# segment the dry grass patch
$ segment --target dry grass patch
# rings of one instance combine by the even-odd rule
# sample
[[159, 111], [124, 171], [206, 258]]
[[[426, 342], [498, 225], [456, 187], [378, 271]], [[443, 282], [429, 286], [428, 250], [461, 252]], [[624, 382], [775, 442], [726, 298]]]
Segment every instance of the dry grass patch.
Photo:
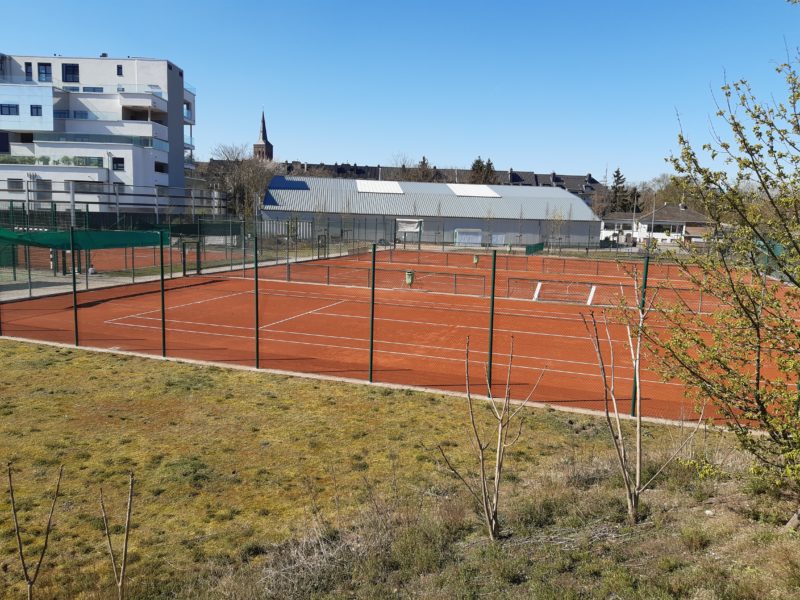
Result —
[[[0, 459], [14, 461], [18, 508], [31, 553], [46, 518], [54, 473], [63, 462], [65, 471], [48, 553], [37, 586], [40, 597], [108, 598], [116, 591], [106, 555], [98, 498], [101, 483], [115, 524], [124, 512], [129, 470], [137, 474], [128, 572], [130, 598], [372, 598], [376, 597], [469, 598], [491, 595], [510, 598], [795, 598], [800, 575], [800, 541], [797, 536], [778, 536], [771, 520], [785, 508], [779, 492], [748, 476], [748, 464], [719, 433], [700, 436], [644, 497], [644, 522], [634, 527], [626, 524], [624, 496], [608, 436], [600, 420], [531, 409], [524, 436], [507, 456], [508, 502], [501, 510], [503, 540], [493, 545], [482, 539], [478, 511], [430, 449], [441, 443], [466, 472], [474, 471], [463, 398], [198, 366], [0, 341]], [[6, 491], [0, 495], [0, 588], [8, 595], [23, 595]], [[647, 441], [656, 458], [669, 451], [677, 434], [668, 428], [647, 427]]]

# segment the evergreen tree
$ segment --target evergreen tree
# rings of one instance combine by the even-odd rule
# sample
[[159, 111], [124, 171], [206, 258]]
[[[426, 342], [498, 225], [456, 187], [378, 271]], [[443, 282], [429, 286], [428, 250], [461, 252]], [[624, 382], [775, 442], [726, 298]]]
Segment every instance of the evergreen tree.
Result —
[[471, 168], [471, 172], [469, 182], [475, 184], [482, 183], [482, 179], [485, 168], [485, 163], [479, 155], [473, 162]]
[[427, 158], [423, 155], [417, 166], [417, 177], [418, 181], [427, 182], [434, 181], [436, 177], [435, 170], [431, 167]]
[[496, 175], [494, 167], [491, 159], [487, 159], [486, 163], [484, 167], [484, 175], [482, 183], [489, 184], [494, 183]]
[[630, 212], [626, 209], [629, 203], [629, 195], [625, 184], [626, 180], [619, 167], [614, 172], [612, 176], [613, 178], [611, 188], [610, 200], [608, 208], [608, 212]]
[[469, 182], [475, 184], [481, 184], [494, 183], [495, 181], [496, 173], [491, 159], [487, 159], [486, 163], [479, 155], [473, 162], [470, 175]]

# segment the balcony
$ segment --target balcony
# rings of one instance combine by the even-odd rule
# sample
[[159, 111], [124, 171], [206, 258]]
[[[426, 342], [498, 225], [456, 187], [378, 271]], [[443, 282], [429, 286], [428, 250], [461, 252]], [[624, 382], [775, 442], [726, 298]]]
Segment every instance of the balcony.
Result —
[[168, 152], [169, 148], [168, 142], [154, 137], [121, 135], [96, 134], [78, 133], [63, 133], [54, 132], [50, 133], [33, 133], [33, 142], [93, 143], [102, 144], [126, 144]]
[[102, 157], [70, 156], [51, 157], [47, 155], [29, 156], [0, 155], [0, 165], [32, 165], [51, 166], [78, 167], [103, 168], [104, 162]]
[[166, 98], [166, 94], [162, 95], [146, 92], [128, 91], [133, 86], [120, 86], [123, 90], [118, 92], [120, 95], [120, 104], [124, 107], [146, 109], [155, 109], [164, 112], [168, 112], [168, 107]]
[[187, 150], [194, 150], [195, 148], [193, 141], [193, 137], [191, 136], [184, 136], [184, 149]]
[[188, 83], [184, 81], [184, 88], [185, 92], [188, 92], [194, 96], [196, 96], [196, 88]]
[[40, 79], [35, 74], [32, 80], [22, 76], [7, 76], [0, 79], [0, 83], [7, 84], [23, 84], [33, 86], [43, 86], [52, 87], [60, 91], [72, 93], [90, 93], [95, 94], [99, 93], [110, 94], [126, 93], [131, 94], [146, 94], [167, 100], [167, 90], [157, 85], [149, 84], [134, 84], [115, 82], [73, 82], [53, 81], [54, 78]]

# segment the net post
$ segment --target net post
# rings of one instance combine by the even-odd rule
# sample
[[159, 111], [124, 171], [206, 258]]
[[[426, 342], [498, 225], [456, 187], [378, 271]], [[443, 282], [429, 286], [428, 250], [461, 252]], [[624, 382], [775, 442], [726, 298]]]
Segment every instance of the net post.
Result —
[[[649, 245], [646, 253], [644, 261], [641, 292], [640, 293], [639, 310], [644, 312], [645, 308], [646, 292], [647, 286], [650, 255], [650, 250]], [[637, 402], [637, 398], [640, 394], [639, 387], [640, 383], [638, 380], [636, 372], [634, 371], [633, 385], [631, 407], [631, 416], [636, 416]]]
[[254, 237], [254, 261], [253, 259], [254, 275], [255, 321], [255, 368], [260, 369], [260, 330], [259, 307], [259, 290], [258, 267], [258, 237], [256, 234]]
[[162, 357], [167, 357], [166, 342], [166, 328], [165, 305], [165, 281], [164, 258], [164, 249], [163, 230], [159, 230], [160, 273], [160, 291], [161, 313], [161, 335]]
[[74, 342], [76, 347], [79, 346], [78, 311], [77, 300], [77, 291], [75, 255], [74, 232], [74, 226], [70, 226], [70, 245], [72, 280], [73, 319], [74, 335]]
[[373, 382], [374, 348], [374, 330], [375, 308], [376, 267], [376, 248], [377, 244], [373, 243], [372, 246], [371, 273], [370, 319], [370, 335], [369, 358], [369, 382]]
[[135, 247], [131, 246], [131, 257], [132, 283], [135, 283]]
[[495, 305], [496, 279], [496, 266], [497, 250], [493, 250], [492, 253], [491, 289], [490, 312], [489, 330], [488, 351], [487, 378], [487, 383], [491, 391], [492, 379], [493, 351], [493, 337], [494, 327]]

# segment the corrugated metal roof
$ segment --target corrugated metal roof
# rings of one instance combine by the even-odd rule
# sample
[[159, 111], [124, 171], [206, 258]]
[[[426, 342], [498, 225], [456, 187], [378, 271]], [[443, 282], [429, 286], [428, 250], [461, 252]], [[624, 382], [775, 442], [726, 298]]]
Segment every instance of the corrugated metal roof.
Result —
[[595, 221], [599, 220], [581, 198], [560, 188], [512, 186], [487, 186], [498, 198], [458, 196], [445, 184], [410, 182], [398, 182], [403, 194], [390, 194], [359, 192], [355, 180], [305, 177], [274, 177], [264, 199], [264, 209], [270, 211], [307, 212], [399, 216], [441, 217], [549, 220], [558, 215], [565, 220], [582, 221]]

